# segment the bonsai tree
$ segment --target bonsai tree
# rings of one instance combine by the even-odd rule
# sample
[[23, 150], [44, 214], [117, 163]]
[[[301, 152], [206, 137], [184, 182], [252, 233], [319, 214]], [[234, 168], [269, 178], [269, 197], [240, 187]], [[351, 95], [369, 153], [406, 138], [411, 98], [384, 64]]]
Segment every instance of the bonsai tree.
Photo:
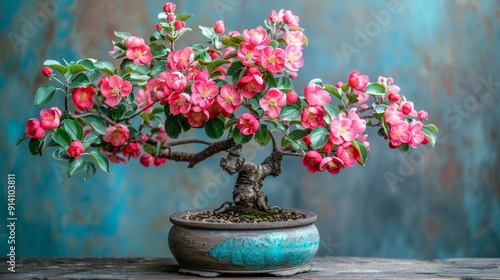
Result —
[[[116, 69], [111, 62], [89, 58], [69, 62], [50, 60], [45, 61], [42, 72], [51, 83], [41, 86], [36, 93], [34, 105], [41, 108], [40, 118], [31, 118], [26, 123], [26, 132], [20, 137], [18, 144], [29, 138], [29, 150], [34, 155], [44, 155], [46, 147], [55, 147], [52, 156], [57, 160], [66, 162], [68, 177], [82, 171], [85, 180], [91, 178], [98, 168], [111, 174], [110, 163], [125, 163], [131, 159], [138, 159], [146, 167], [164, 165], [167, 160], [185, 162], [190, 169], [206, 159], [220, 153], [227, 153], [220, 159], [220, 167], [231, 175], [238, 173], [233, 193], [233, 204], [238, 207], [269, 211], [269, 205], [262, 189], [264, 178], [281, 174], [281, 163], [284, 156], [299, 157], [310, 173], [327, 171], [335, 175], [345, 168], [358, 164], [365, 165], [370, 149], [366, 126], [376, 127], [378, 135], [388, 140], [389, 148], [403, 151], [430, 143], [434, 146], [438, 132], [436, 126], [422, 123], [428, 119], [427, 111], [417, 111], [413, 103], [407, 99], [391, 77], [379, 77], [374, 80], [354, 69], [347, 77], [347, 81], [330, 84], [318, 79], [311, 80], [303, 89], [294, 88], [293, 82], [304, 63], [301, 51], [308, 41], [299, 23], [299, 17], [288, 10], [272, 11], [263, 26], [237, 31], [226, 32], [224, 22], [219, 20], [211, 27], [199, 27], [208, 39], [207, 43], [178, 47], [178, 41], [189, 29], [184, 24], [192, 15], [183, 13], [175, 14], [175, 4], [166, 3], [149, 40], [123, 32], [115, 32], [117, 38], [109, 55], [122, 62]], [[250, 140], [262, 145], [272, 145], [272, 152], [262, 163], [255, 163], [241, 158], [241, 151]], [[204, 139], [185, 139], [180, 136], [191, 129], [202, 129], [211, 141]], [[198, 152], [183, 152], [181, 146], [199, 143], [206, 146]], [[54, 98], [64, 99], [63, 108], [49, 107]]]

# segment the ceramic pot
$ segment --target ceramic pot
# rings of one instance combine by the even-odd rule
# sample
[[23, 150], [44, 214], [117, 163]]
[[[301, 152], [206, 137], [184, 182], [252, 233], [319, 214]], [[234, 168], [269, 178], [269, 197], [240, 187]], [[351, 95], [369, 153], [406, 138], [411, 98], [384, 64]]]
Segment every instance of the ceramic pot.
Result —
[[[182, 219], [188, 211], [173, 214], [169, 220], [174, 224], [169, 233], [169, 246], [172, 253], [179, 265], [181, 273], [191, 273], [203, 276], [217, 276], [221, 274], [249, 274], [266, 273], [281, 276], [286, 276], [310, 270], [310, 261], [317, 251], [319, 244], [319, 233], [314, 223], [317, 219], [316, 214], [309, 211], [293, 209], [287, 209], [301, 214], [306, 218], [299, 220], [270, 223], [265, 222], [259, 223], [212, 223], [193, 221]], [[207, 210], [189, 211], [193, 213], [202, 212]]]

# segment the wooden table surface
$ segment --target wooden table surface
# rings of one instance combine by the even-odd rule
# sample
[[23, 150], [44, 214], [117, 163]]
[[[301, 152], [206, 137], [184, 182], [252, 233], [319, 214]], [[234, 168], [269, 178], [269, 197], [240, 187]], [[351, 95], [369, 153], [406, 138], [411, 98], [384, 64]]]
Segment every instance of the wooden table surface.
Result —
[[[311, 272], [296, 275], [289, 278], [298, 279], [351, 279], [424, 278], [469, 279], [500, 279], [500, 259], [486, 258], [471, 258], [451, 259], [430, 261], [403, 259], [360, 258], [352, 257], [318, 257], [313, 260]], [[178, 267], [174, 259], [168, 258], [24, 258], [16, 260], [15, 273], [7, 271], [6, 259], [4, 257], [1, 261], [3, 267], [0, 272], [0, 279], [173, 279], [195, 279], [200, 277], [181, 274], [177, 273]], [[233, 279], [239, 279], [243, 277], [249, 277], [257, 279], [277, 279], [277, 277], [265, 275], [256, 276], [246, 275], [224, 275], [224, 278]]]

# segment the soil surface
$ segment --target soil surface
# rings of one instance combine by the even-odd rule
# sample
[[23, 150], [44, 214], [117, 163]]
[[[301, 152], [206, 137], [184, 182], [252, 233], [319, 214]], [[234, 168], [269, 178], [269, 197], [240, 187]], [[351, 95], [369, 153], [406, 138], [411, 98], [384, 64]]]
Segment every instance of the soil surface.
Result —
[[189, 212], [182, 218], [188, 220], [212, 223], [252, 223], [275, 222], [281, 222], [304, 219], [303, 215], [292, 211], [277, 209], [271, 209], [267, 212], [251, 208], [246, 208], [235, 206], [231, 206], [226, 209], [218, 211], [211, 210], [198, 213], [193, 213]]

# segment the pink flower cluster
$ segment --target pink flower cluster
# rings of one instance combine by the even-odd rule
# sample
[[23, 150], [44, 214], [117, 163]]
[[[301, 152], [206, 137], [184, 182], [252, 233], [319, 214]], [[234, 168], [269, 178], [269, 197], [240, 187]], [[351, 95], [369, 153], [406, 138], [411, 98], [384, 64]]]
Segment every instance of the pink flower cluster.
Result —
[[404, 101], [399, 94], [400, 88], [394, 84], [394, 80], [390, 77], [385, 77], [379, 76], [377, 81], [386, 87], [388, 92], [385, 98], [390, 102], [384, 114], [384, 118], [389, 130], [388, 137], [390, 141], [389, 145], [392, 149], [398, 147], [403, 144], [407, 144], [413, 148], [417, 148], [419, 144], [427, 144], [428, 142], [422, 129], [424, 124], [421, 122], [427, 120], [428, 114], [426, 111], [422, 110], [418, 112], [414, 109], [414, 104], [410, 101]]
[[45, 135], [46, 129], [53, 130], [59, 127], [60, 123], [61, 113], [60, 109], [56, 107], [53, 107], [49, 109], [44, 108], [40, 112], [40, 120], [34, 118], [30, 118], [26, 123], [26, 129], [25, 131], [28, 137], [36, 139], [40, 139]]

